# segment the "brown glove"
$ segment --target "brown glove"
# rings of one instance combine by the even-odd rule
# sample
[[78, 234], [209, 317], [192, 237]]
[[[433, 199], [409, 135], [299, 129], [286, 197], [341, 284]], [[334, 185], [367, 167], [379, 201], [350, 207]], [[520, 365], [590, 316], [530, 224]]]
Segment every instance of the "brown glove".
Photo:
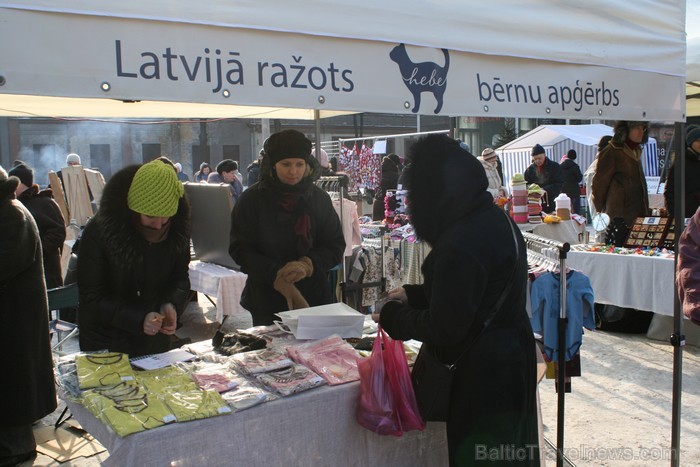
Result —
[[287, 281], [291, 283], [295, 283], [304, 278], [309, 277], [313, 274], [313, 265], [309, 257], [303, 257], [296, 261], [291, 261], [285, 264], [278, 272], [278, 277], [281, 276]]
[[273, 284], [274, 289], [283, 295], [287, 301], [288, 309], [291, 310], [302, 308], [307, 308], [310, 306], [301, 293], [293, 283], [286, 281], [282, 275], [280, 269]]

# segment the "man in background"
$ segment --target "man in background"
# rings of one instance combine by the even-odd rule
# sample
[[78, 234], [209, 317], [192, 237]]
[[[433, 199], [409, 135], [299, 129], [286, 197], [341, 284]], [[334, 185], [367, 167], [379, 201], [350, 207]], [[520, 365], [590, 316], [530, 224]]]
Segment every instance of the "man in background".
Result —
[[26, 164], [20, 164], [10, 170], [8, 176], [15, 176], [20, 180], [15, 193], [17, 198], [33, 216], [38, 228], [41, 241], [45, 280], [47, 289], [63, 286], [63, 277], [61, 267], [61, 258], [63, 246], [66, 236], [65, 220], [61, 211], [53, 196], [51, 188], [41, 189], [34, 182], [34, 170]]
[[555, 207], [555, 198], [560, 194], [563, 180], [561, 168], [559, 164], [547, 158], [544, 148], [537, 143], [533, 148], [531, 153], [532, 157], [532, 164], [525, 170], [524, 177], [528, 184], [537, 184], [546, 192], [546, 196], [542, 199], [542, 210], [546, 213], [550, 213], [554, 211]]

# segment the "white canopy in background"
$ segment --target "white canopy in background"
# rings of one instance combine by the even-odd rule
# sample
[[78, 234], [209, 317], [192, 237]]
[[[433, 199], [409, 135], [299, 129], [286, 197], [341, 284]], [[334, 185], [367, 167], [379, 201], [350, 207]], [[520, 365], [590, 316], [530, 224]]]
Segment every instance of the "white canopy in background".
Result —
[[[535, 144], [540, 144], [545, 150], [547, 157], [558, 163], [570, 148], [577, 152], [576, 162], [583, 173], [596, 158], [598, 142], [602, 136], [613, 135], [613, 127], [601, 124], [591, 124], [589, 125], [541, 125], [522, 136], [496, 149], [502, 163], [505, 183], [509, 183], [513, 173], [523, 173], [531, 163], [531, 150]], [[643, 167], [646, 176], [659, 176], [659, 168], [657, 141], [653, 138], [649, 138], [648, 143], [643, 146]]]
[[696, 37], [687, 40], [687, 60], [686, 58], [687, 67], [686, 71], [687, 75], [686, 93], [687, 99], [687, 116], [700, 116], [700, 37]]
[[626, 0], [552, 1], [547, 0], [474, 2], [458, 0], [425, 1], [315, 0], [254, 2], [162, 0], [128, 2], [113, 0], [28, 0], [20, 3], [0, 2], [0, 77], [0, 116], [195, 117], [258, 117], [303, 118], [318, 109], [322, 116], [343, 112], [374, 112], [485, 116], [580, 118], [681, 121], [685, 120], [685, 2], [651, 0], [642, 7]]

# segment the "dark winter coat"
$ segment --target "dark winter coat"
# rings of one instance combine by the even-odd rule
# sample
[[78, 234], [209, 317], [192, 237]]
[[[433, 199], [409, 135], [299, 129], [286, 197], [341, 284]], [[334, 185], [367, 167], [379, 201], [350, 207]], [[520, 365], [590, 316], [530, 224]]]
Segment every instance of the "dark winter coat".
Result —
[[259, 181], [260, 164], [257, 160], [250, 164], [247, 168], [247, 186], [251, 186]]
[[580, 199], [581, 193], [579, 183], [583, 180], [583, 175], [578, 164], [573, 160], [567, 158], [560, 165], [563, 183], [561, 192], [565, 194], [573, 201]]
[[[452, 364], [473, 340], [473, 345], [457, 365], [450, 398], [450, 414], [447, 423], [448, 443], [452, 465], [473, 465], [476, 443], [495, 449], [503, 445], [521, 447], [537, 444], [536, 377], [535, 341], [525, 307], [527, 272], [525, 245], [519, 231], [515, 229], [519, 252], [517, 256], [509, 219], [494, 203], [486, 188], [488, 183], [481, 163], [461, 149], [456, 142], [443, 135], [432, 135], [420, 140], [412, 148], [412, 165], [407, 175], [414, 227], [419, 237], [433, 247], [422, 267], [425, 284], [404, 286], [408, 297], [408, 304], [393, 301], [386, 304], [381, 312], [380, 323], [394, 339], [416, 339], [434, 347], [443, 362]], [[514, 282], [499, 312], [483, 333], [474, 338], [512, 277]]]
[[544, 212], [549, 213], [555, 210], [555, 198], [561, 193], [562, 189], [563, 177], [560, 165], [546, 157], [542, 171], [539, 171], [536, 164], [532, 163], [526, 170], [524, 174], [524, 178], [528, 184], [537, 184], [547, 193], [546, 198], [546, 203], [544, 196], [542, 204]]
[[66, 236], [66, 229], [64, 217], [58, 205], [53, 198], [53, 193], [51, 189], [39, 190], [39, 186], [35, 184], [19, 195], [18, 200], [22, 202], [32, 215], [39, 229], [42, 247], [45, 279], [47, 289], [63, 286], [63, 277], [61, 267], [61, 257], [63, 246]]
[[286, 189], [275, 177], [264, 161], [261, 167], [262, 180], [244, 191], [232, 212], [230, 254], [235, 261], [248, 276], [241, 300], [241, 305], [252, 313], [253, 325], [270, 325], [277, 318], [274, 313], [288, 310], [286, 299], [272, 287], [278, 270], [288, 262], [307, 255], [313, 262], [313, 273], [311, 277], [302, 279], [295, 284], [310, 306], [315, 306], [332, 303], [334, 299], [328, 279], [329, 270], [340, 263], [345, 246], [340, 222], [328, 194], [313, 183], [313, 178], [320, 174], [320, 166], [311, 159], [315, 170], [295, 187], [301, 195], [299, 208], [310, 215], [310, 247], [300, 241], [294, 230], [295, 218], [293, 214], [282, 209], [279, 204], [282, 191]]
[[641, 162], [641, 147], [633, 149], [624, 142], [617, 142], [613, 140], [598, 154], [596, 170], [591, 183], [592, 199], [597, 211], [608, 214], [611, 220], [617, 218], [623, 218], [627, 226], [631, 227], [637, 217], [647, 216], [649, 212], [649, 206], [646, 181]]
[[130, 166], [114, 174], [104, 189], [99, 210], [83, 231], [78, 252], [78, 283], [80, 294], [79, 320], [80, 324], [80, 348], [84, 351], [107, 349], [135, 356], [170, 350], [171, 337], [161, 333], [150, 337], [143, 332], [143, 324], [146, 313], [159, 311], [162, 304], [170, 302], [175, 306], [179, 318], [183, 313], [190, 288], [188, 272], [190, 231], [190, 210], [186, 195], [180, 199], [177, 213], [171, 219], [167, 239], [159, 243], [148, 243], [134, 227], [139, 216], [127, 207], [127, 193], [139, 166]]
[[382, 220], [385, 216], [385, 205], [384, 201], [387, 190], [396, 190], [401, 169], [400, 164], [388, 157], [383, 158], [381, 166], [381, 175], [380, 186], [375, 194], [375, 198], [373, 204], [373, 220]]
[[[686, 151], [685, 178], [685, 218], [692, 218], [700, 205], [700, 155], [688, 147]], [[675, 167], [675, 163], [670, 167], [664, 191], [665, 205], [669, 216], [674, 217]]]
[[39, 232], [32, 215], [19, 201], [12, 199], [14, 190], [5, 190], [10, 182], [0, 182], [0, 284], [0, 318], [3, 324], [3, 331], [0, 340], [0, 352], [4, 356], [3, 383], [0, 389], [0, 426], [5, 427], [28, 425], [52, 412], [57, 407], [50, 347], [48, 309]]

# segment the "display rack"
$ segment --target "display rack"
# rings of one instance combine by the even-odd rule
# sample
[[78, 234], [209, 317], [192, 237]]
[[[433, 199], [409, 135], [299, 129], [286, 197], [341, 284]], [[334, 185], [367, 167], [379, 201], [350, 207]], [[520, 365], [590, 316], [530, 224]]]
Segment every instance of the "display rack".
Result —
[[565, 402], [566, 354], [566, 338], [567, 312], [566, 301], [567, 297], [566, 282], [566, 262], [567, 254], [570, 249], [570, 244], [554, 241], [531, 233], [523, 232], [522, 234], [527, 246], [528, 254], [539, 255], [546, 259], [553, 259], [543, 251], [554, 252], [559, 266], [560, 288], [560, 310], [558, 322], [557, 385], [558, 386], [557, 397], [558, 402], [557, 409], [557, 439], [556, 448], [557, 466], [564, 466], [564, 436]]
[[[338, 175], [334, 176], [323, 176], [318, 178], [315, 182], [316, 185], [331, 195], [331, 197], [336, 196], [339, 198], [339, 215], [341, 227], [344, 223], [344, 209], [342, 200], [346, 198], [348, 193], [348, 178], [344, 175]], [[341, 284], [345, 282], [346, 278], [346, 261], [345, 256], [343, 253], [340, 266], [340, 272]]]

